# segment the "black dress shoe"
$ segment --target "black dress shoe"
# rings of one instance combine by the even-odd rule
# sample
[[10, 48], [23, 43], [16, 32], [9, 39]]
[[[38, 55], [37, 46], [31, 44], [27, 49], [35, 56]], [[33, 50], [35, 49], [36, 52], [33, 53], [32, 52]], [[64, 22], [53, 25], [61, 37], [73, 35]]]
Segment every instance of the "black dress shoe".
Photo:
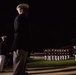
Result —
[[0, 71], [0, 73], [6, 72], [4, 71]]
[[25, 75], [31, 75], [29, 73], [25, 72]]

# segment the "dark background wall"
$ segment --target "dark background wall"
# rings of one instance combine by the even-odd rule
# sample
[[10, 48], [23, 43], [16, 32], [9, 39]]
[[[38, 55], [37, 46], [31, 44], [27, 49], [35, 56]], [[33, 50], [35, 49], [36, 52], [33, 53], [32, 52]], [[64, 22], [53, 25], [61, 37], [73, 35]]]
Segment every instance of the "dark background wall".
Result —
[[17, 12], [15, 8], [19, 3], [23, 3], [24, 2], [29, 4], [30, 6], [30, 12], [29, 14], [31, 26], [31, 36], [32, 44], [32, 48], [38, 49], [49, 48], [57, 48], [71, 44], [69, 40], [76, 37], [76, 27], [75, 29], [76, 21], [76, 5], [74, 1], [75, 0], [68, 0], [70, 1], [66, 0], [15, 0], [11, 1], [9, 0], [5, 1], [4, 0], [0, 1], [0, 10], [1, 8], [0, 13], [0, 36], [4, 35], [8, 35], [11, 40], [10, 42], [12, 42], [13, 36], [13, 23], [15, 16], [16, 18]]

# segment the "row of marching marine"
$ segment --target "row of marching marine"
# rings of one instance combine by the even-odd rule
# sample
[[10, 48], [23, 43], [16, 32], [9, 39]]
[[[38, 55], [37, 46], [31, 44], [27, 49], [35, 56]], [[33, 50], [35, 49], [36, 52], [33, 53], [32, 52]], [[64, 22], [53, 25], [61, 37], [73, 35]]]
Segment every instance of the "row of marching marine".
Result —
[[52, 60], [50, 61], [54, 60], [57, 61], [61, 60], [65, 60], [69, 59], [70, 55], [69, 53], [69, 49], [45, 49], [44, 52], [44, 59], [47, 60]]

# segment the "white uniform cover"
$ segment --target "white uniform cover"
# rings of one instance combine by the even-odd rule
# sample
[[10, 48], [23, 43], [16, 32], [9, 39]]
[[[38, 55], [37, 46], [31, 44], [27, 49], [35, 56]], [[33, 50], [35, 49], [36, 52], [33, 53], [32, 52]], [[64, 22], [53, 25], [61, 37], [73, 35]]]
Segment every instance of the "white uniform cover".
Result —
[[4, 71], [3, 70], [5, 59], [5, 55], [0, 55], [0, 71]]

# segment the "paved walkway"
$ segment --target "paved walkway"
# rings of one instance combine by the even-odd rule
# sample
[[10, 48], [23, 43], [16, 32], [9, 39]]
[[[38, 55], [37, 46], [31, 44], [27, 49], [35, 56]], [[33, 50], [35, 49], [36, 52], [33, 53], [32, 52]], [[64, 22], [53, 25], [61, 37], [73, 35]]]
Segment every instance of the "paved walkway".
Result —
[[[49, 67], [43, 68], [26, 68], [29, 70], [27, 72], [31, 75], [76, 75], [76, 66], [71, 66], [69, 67], [55, 67], [47, 68]], [[12, 69], [5, 69], [5, 72], [4, 73], [0, 73], [0, 75], [12, 75]]]

